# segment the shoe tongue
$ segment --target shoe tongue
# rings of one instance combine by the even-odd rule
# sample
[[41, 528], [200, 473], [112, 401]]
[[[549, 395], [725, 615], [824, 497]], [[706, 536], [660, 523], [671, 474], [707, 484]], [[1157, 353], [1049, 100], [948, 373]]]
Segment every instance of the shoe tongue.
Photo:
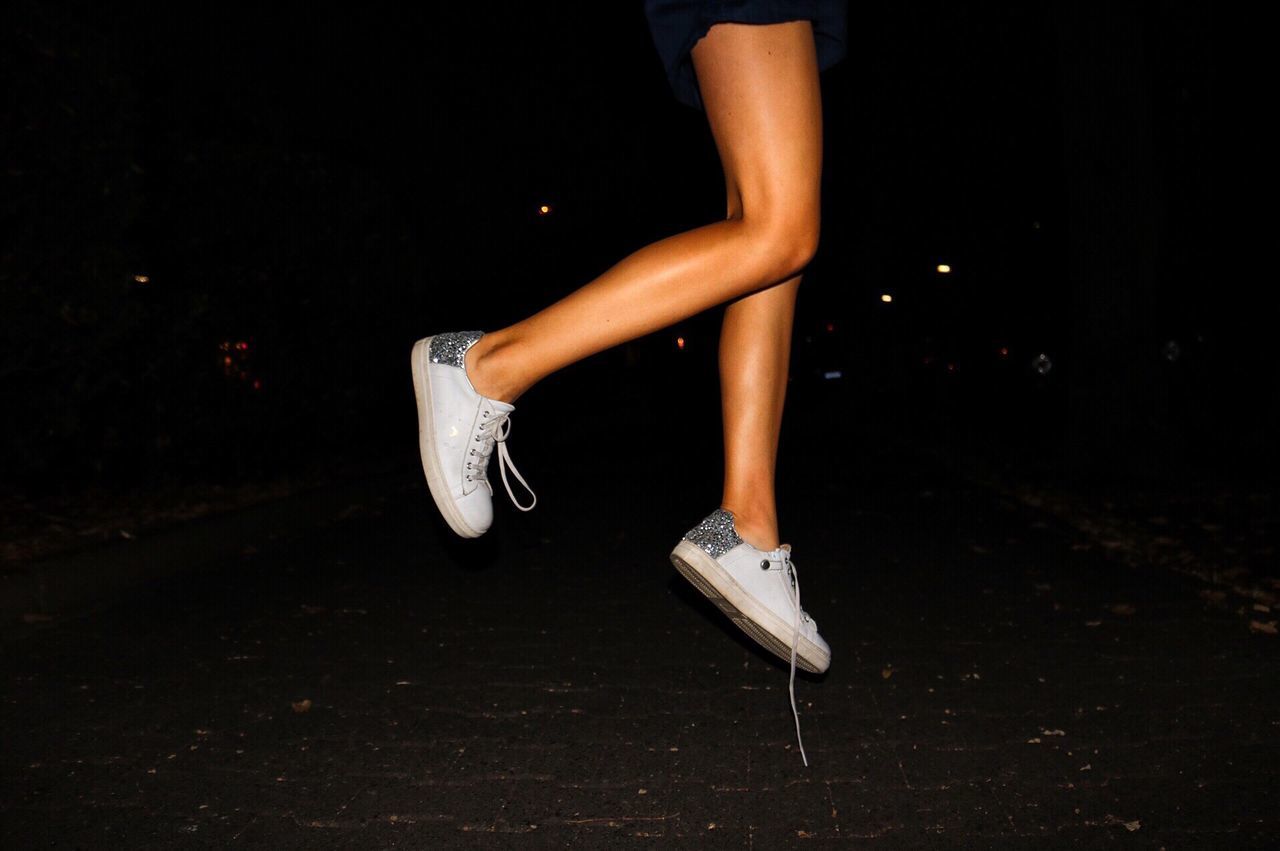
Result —
[[487, 402], [497, 411], [504, 413], [509, 413], [514, 411], [515, 407], [513, 404], [485, 397]]

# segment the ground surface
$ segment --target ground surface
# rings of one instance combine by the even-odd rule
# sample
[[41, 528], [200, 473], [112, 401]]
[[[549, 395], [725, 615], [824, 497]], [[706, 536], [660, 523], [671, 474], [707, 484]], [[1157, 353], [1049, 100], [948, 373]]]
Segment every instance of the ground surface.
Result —
[[784, 454], [783, 539], [792, 543], [804, 602], [834, 649], [826, 677], [796, 676], [808, 769], [796, 748], [784, 664], [759, 651], [673, 571], [666, 556], [681, 534], [714, 507], [718, 459], [685, 482], [658, 474], [673, 467], [696, 471], [657, 413], [637, 411], [631, 425], [599, 420], [596, 450], [558, 455], [552, 430], [518, 422], [509, 448], [540, 498], [533, 513], [515, 512], [500, 486], [496, 529], [478, 542], [451, 538], [412, 468], [401, 487], [311, 534], [260, 547], [193, 578], [160, 581], [109, 609], [35, 625], [6, 641], [1, 658], [0, 846], [9, 847], [682, 847], [827, 847], [860, 842], [881, 847], [1266, 847], [1280, 835], [1275, 777], [1280, 760], [1280, 663], [1274, 637], [1249, 631], [1249, 618], [1205, 600], [1195, 577], [1119, 564], [1064, 522], [991, 490], [964, 484], [918, 454], [847, 425], [843, 452], [814, 451], [800, 422]]

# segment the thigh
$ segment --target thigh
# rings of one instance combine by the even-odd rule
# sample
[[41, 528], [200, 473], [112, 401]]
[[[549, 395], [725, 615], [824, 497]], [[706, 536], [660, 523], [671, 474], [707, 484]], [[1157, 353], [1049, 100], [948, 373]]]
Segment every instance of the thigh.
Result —
[[817, 59], [812, 24], [807, 20], [770, 24], [716, 23], [694, 47], [691, 54], [708, 120], [725, 171], [730, 209], [736, 192], [743, 217], [768, 220], [804, 218], [817, 222], [822, 159], [822, 115]]

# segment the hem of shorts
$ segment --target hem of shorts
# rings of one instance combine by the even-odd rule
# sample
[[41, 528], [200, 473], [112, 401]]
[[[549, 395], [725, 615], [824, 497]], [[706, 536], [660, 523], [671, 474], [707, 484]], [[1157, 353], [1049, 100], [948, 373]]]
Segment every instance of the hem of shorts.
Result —
[[[800, 16], [781, 17], [770, 15], [749, 16], [740, 13], [721, 16], [713, 13], [700, 19], [697, 27], [693, 30], [680, 51], [681, 61], [676, 70], [676, 77], [681, 80], [687, 90], [683, 92], [673, 82], [672, 87], [676, 100], [701, 112], [705, 111], [692, 61], [691, 53], [697, 42], [707, 35], [711, 27], [718, 23], [741, 23], [761, 25], [813, 19], [808, 17]], [[824, 70], [844, 58], [847, 50], [841, 49], [826, 63], [819, 62], [819, 72]]]

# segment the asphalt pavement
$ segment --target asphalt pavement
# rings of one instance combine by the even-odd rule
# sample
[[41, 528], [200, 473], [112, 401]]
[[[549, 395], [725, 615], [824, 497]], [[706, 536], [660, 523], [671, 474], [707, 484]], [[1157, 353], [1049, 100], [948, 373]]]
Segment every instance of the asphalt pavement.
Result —
[[1067, 525], [963, 479], [866, 418], [842, 423], [839, 442], [817, 405], [788, 416], [781, 477], [783, 540], [791, 543], [805, 604], [834, 650], [826, 675], [796, 674], [807, 769], [796, 747], [785, 664], [759, 649], [677, 575], [666, 557], [678, 538], [717, 504], [719, 467], [713, 430], [689, 443], [690, 421], [642, 396], [633, 405], [586, 412], [573, 425], [535, 423], [538, 402], [516, 413], [509, 449], [540, 500], [532, 513], [515, 511], [499, 484], [495, 528], [479, 541], [456, 540], [435, 514], [412, 456], [379, 494], [362, 493], [336, 520], [252, 545], [189, 574], [165, 574], [110, 604], [30, 625], [2, 645], [0, 845], [7, 848], [776, 847], [1271, 847], [1280, 833], [1275, 776], [1280, 762], [1280, 662], [1273, 637], [1251, 633], [1238, 614], [1210, 606], [1191, 577], [1118, 565]]

